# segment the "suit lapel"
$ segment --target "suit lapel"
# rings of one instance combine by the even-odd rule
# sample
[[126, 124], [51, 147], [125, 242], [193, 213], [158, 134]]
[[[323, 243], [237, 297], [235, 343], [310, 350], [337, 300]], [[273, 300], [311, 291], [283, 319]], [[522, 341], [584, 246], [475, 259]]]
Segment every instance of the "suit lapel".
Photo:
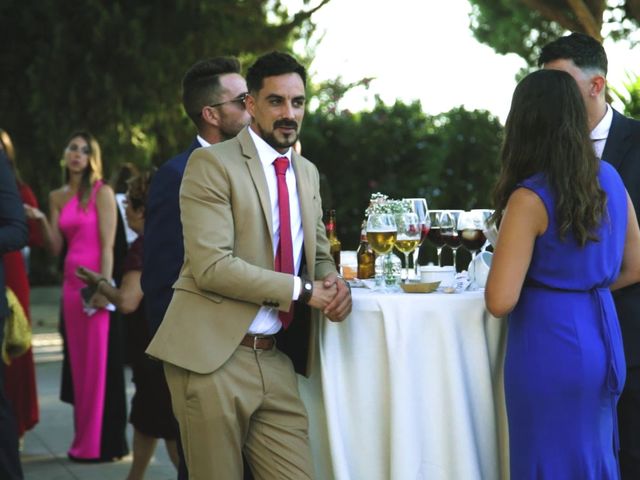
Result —
[[311, 185], [306, 170], [303, 166], [303, 160], [294, 152], [292, 152], [292, 161], [295, 174], [301, 215], [304, 239], [303, 244], [307, 267], [310, 277], [315, 273], [313, 267], [315, 263], [315, 248], [316, 228], [317, 220], [314, 214], [314, 200], [312, 194], [314, 190]]
[[626, 125], [625, 118], [614, 109], [612, 122], [602, 155], [602, 159], [608, 162], [618, 170], [623, 161], [626, 153], [630, 145], [627, 141], [630, 132]]
[[271, 206], [268, 188], [263, 167], [252, 139], [246, 128], [239, 133], [237, 137], [240, 143], [242, 153], [246, 160], [245, 160], [261, 204], [263, 215], [268, 226], [270, 240], [269, 243], [272, 244], [273, 232], [273, 228], [271, 212]]

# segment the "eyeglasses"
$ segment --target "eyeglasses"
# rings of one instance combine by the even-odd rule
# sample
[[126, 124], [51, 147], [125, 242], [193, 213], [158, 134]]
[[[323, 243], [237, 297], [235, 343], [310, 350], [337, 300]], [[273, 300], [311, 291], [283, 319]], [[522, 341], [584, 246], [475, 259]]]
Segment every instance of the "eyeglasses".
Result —
[[245, 100], [248, 95], [248, 92], [246, 92], [241, 94], [237, 97], [233, 99], [226, 101], [210, 105], [207, 106], [212, 107], [216, 107], [224, 105], [230, 103], [236, 103], [243, 108], [244, 108], [244, 104]]
[[72, 144], [67, 147], [68, 152], [69, 151], [74, 152], [80, 151], [81, 153], [86, 155], [90, 155], [91, 151], [91, 150], [88, 146], [80, 147], [76, 144]]

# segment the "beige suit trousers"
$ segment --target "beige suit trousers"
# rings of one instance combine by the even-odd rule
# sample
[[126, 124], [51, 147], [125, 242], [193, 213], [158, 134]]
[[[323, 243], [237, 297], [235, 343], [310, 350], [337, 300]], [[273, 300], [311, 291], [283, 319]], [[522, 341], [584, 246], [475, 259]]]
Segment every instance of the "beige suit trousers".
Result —
[[211, 374], [198, 374], [167, 363], [163, 364], [171, 395], [174, 413], [180, 425], [180, 433], [190, 480], [226, 480], [243, 479], [242, 448], [256, 480], [292, 479], [291, 480], [313, 479], [309, 442], [307, 413], [299, 395], [296, 376], [290, 359], [276, 348], [269, 350], [254, 350], [250, 347], [239, 346], [227, 362]]

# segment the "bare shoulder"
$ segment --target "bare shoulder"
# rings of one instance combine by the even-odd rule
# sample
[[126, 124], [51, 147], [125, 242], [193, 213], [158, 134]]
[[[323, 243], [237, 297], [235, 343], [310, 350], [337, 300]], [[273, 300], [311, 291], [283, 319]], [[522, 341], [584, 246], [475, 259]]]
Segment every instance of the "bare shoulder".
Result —
[[113, 190], [111, 186], [105, 183], [103, 183], [99, 188], [96, 195], [98, 200], [102, 199], [107, 200], [111, 198], [115, 198], [115, 195]]
[[513, 191], [507, 203], [505, 214], [505, 218], [508, 217], [512, 221], [516, 220], [528, 224], [537, 234], [541, 234], [546, 231], [548, 222], [548, 217], [545, 205], [539, 195], [528, 188], [520, 187]]
[[545, 208], [543, 203], [541, 199], [538, 194], [533, 191], [529, 189], [524, 187], [519, 188], [515, 189], [509, 198], [508, 202], [508, 206], [515, 206], [525, 208]]
[[67, 202], [71, 196], [71, 193], [66, 185], [57, 189], [53, 190], [49, 193], [49, 201], [50, 205], [59, 208]]

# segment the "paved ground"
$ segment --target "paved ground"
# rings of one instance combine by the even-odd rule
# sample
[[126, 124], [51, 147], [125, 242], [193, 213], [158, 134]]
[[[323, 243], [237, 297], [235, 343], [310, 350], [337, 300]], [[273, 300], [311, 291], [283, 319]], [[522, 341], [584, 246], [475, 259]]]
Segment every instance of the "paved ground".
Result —
[[[40, 409], [40, 423], [25, 435], [22, 458], [25, 480], [124, 480], [130, 467], [131, 455], [118, 462], [103, 464], [79, 464], [70, 462], [67, 458], [66, 453], [73, 437], [73, 419], [71, 406], [59, 401], [59, 389], [61, 369], [61, 341], [57, 331], [59, 303], [59, 288], [32, 288], [31, 309], [34, 334], [33, 342], [36, 361], [37, 384]], [[150, 480], [167, 480], [176, 478], [175, 470], [168, 457], [163, 444], [159, 443], [156, 454], [149, 467], [145, 479]], [[127, 393], [129, 400], [133, 392], [133, 386], [130, 381], [130, 371], [127, 369]], [[131, 449], [132, 429], [130, 425], [127, 432]]]

